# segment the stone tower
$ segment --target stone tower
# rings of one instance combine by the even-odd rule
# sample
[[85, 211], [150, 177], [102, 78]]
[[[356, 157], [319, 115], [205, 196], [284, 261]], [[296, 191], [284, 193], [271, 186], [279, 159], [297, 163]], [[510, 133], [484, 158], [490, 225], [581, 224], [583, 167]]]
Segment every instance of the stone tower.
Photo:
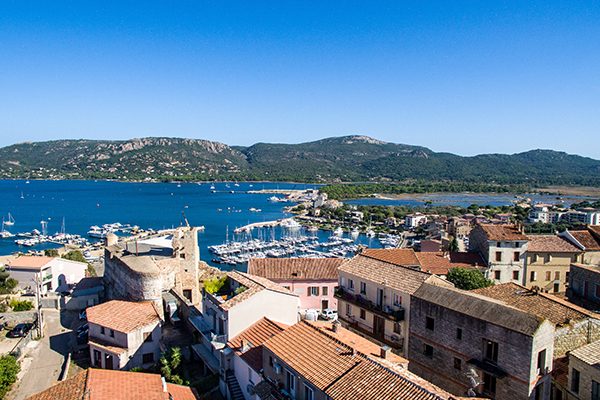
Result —
[[200, 259], [200, 254], [198, 242], [198, 227], [180, 227], [174, 231], [172, 244], [173, 248], [173, 258], [177, 260], [178, 270], [175, 277], [175, 290], [193, 304], [199, 304], [201, 300], [199, 288], [199, 275], [198, 266]]

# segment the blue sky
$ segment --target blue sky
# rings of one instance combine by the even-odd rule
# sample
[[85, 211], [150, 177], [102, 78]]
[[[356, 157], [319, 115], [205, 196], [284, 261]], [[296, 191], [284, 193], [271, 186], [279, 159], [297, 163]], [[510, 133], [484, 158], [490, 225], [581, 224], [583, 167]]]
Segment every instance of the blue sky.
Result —
[[549, 148], [600, 158], [600, 2], [465, 1], [246, 1], [96, 2], [5, 1], [0, 2], [0, 144], [63, 138], [121, 139], [146, 136], [174, 136], [202, 138], [243, 145], [259, 142], [302, 142], [330, 136], [362, 134], [393, 142], [413, 144], [465, 155], [493, 152], [513, 153], [536, 148]]

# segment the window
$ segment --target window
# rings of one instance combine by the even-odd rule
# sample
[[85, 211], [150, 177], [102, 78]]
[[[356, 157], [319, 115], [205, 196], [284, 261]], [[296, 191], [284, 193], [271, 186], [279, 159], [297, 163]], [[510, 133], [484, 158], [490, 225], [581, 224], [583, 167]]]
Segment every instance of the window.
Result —
[[352, 279], [348, 279], [348, 286], [350, 290], [354, 290], [354, 283]]
[[502, 252], [498, 251], [495, 254], [495, 261], [497, 262], [501, 262], [502, 260]]
[[462, 368], [462, 360], [458, 358], [455, 357], [454, 360], [454, 369], [459, 370], [459, 372]]
[[565, 283], [568, 283], [569, 281], [569, 274], [568, 270], [565, 274]]
[[560, 271], [555, 271], [554, 276], [554, 280], [559, 281], [560, 279]]
[[435, 322], [433, 318], [431, 317], [426, 317], [426, 323], [425, 325], [426, 329], [434, 331], [434, 324]]
[[533, 254], [532, 259], [532, 263], [534, 263], [538, 262], [538, 258], [539, 260], [538, 254]]
[[307, 400], [314, 400], [314, 393], [312, 389], [305, 384], [304, 387], [304, 399]]
[[545, 350], [541, 350], [538, 354], [537, 361], [537, 367], [539, 371], [539, 374], [543, 374], [545, 373], [546, 361], [546, 349], [543, 349]]
[[571, 391], [574, 393], [579, 393], [579, 389], [580, 373], [578, 370], [573, 368], [571, 372]]
[[144, 342], [152, 342], [153, 338], [152, 337], [152, 332], [145, 332], [144, 334], [143, 332]]
[[184, 289], [183, 292], [184, 297], [188, 300], [191, 301], [192, 301], [192, 290], [188, 289]]
[[308, 296], [318, 296], [319, 294], [319, 287], [309, 287], [307, 288]]
[[552, 256], [549, 254], [548, 253], [545, 257], [545, 263], [548, 263], [552, 261]]
[[366, 319], [366, 312], [365, 310], [361, 308], [360, 311], [360, 318], [364, 320]]
[[513, 260], [516, 262], [519, 262], [520, 260], [520, 252], [514, 252], [513, 256]]
[[352, 308], [350, 304], [346, 304], [346, 315], [351, 316], [352, 314]]
[[427, 344], [425, 344], [424, 347], [424, 352], [423, 354], [427, 357], [432, 358], [433, 356], [433, 347]]
[[536, 271], [531, 271], [530, 274], [530, 282], [534, 282], [536, 281], [537, 275]]
[[364, 282], [360, 282], [360, 294], [366, 295], [366, 283]]
[[489, 361], [496, 363], [498, 359], [498, 343], [488, 340], [484, 339], [484, 358]]
[[100, 333], [103, 335], [105, 335], [105, 329], [104, 327], [100, 327]]
[[501, 276], [501, 271], [497, 270], [495, 271], [494, 272], [494, 279], [499, 280], [500, 280]]
[[142, 355], [142, 363], [145, 364], [153, 363], [154, 361], [154, 353], [147, 353]]
[[393, 300], [393, 304], [397, 306], [400, 306], [402, 303], [402, 297], [400, 295], [396, 294], [394, 294]]
[[578, 254], [577, 256], [576, 254], [572, 256], [572, 262], [577, 262]]
[[274, 363], [273, 361], [273, 357], [271, 356], [269, 356], [269, 366], [272, 367], [273, 367]]
[[518, 242], [514, 242], [514, 248], [518, 248], [520, 245], [520, 243]]
[[323, 286], [321, 292], [322, 292], [322, 296], [327, 296], [328, 294], [328, 288], [327, 286]]
[[591, 400], [600, 400], [600, 384], [594, 380], [592, 380], [592, 389]]
[[395, 322], [393, 325], [393, 332], [397, 334], [400, 334], [401, 333], [400, 324], [401, 323]]
[[180, 253], [179, 255], [180, 259], [185, 259], [186, 257], [185, 253]]
[[484, 372], [483, 375], [483, 389], [484, 393], [485, 393], [493, 395], [496, 393], [496, 378], [493, 376]]
[[513, 271], [513, 280], [519, 280], [519, 271], [517, 270], [515, 271]]
[[286, 387], [289, 393], [292, 394], [295, 390], [295, 377], [290, 371], [286, 370]]
[[600, 285], [595, 285], [595, 296], [596, 298], [600, 298]]
[[462, 336], [463, 332], [462, 333], [462, 328], [457, 328], [456, 331], [456, 339], [458, 340], [462, 340]]
[[110, 329], [110, 337], [114, 337], [113, 338], [115, 337], [115, 333], [113, 329]]
[[544, 280], [549, 281], [551, 280], [551, 273], [550, 271], [546, 271], [545, 275], [546, 279]]

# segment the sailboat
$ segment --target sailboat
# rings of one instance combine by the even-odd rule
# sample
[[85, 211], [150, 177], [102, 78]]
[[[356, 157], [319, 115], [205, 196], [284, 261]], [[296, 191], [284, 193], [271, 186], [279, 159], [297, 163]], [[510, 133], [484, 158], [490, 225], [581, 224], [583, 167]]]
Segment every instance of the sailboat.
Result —
[[10, 212], [8, 214], [8, 220], [4, 222], [4, 225], [9, 226], [13, 226], [15, 223], [15, 221]]
[[21, 192], [21, 194], [20, 198], [23, 199], [25, 198], [23, 192]]
[[5, 230], [5, 227], [6, 223], [4, 219], [2, 221], [2, 228], [0, 232], [0, 238], [9, 238], [14, 236], [15, 235], [9, 232], [10, 231]]

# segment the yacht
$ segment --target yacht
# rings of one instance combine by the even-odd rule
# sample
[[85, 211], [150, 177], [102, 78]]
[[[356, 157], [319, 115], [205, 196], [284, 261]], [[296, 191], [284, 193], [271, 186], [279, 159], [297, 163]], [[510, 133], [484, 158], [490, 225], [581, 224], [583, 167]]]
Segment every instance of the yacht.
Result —
[[333, 231], [333, 234], [336, 236], [342, 236], [344, 232], [342, 228], [340, 227], [339, 227], [337, 228]]
[[13, 226], [15, 223], [15, 221], [10, 212], [8, 214], [8, 220], [3, 223], [4, 225], [9, 226]]
[[106, 237], [109, 232], [107, 229], [103, 229], [97, 226], [92, 226], [88, 232], [87, 231], [87, 235], [90, 237], [103, 239], [106, 238]]

